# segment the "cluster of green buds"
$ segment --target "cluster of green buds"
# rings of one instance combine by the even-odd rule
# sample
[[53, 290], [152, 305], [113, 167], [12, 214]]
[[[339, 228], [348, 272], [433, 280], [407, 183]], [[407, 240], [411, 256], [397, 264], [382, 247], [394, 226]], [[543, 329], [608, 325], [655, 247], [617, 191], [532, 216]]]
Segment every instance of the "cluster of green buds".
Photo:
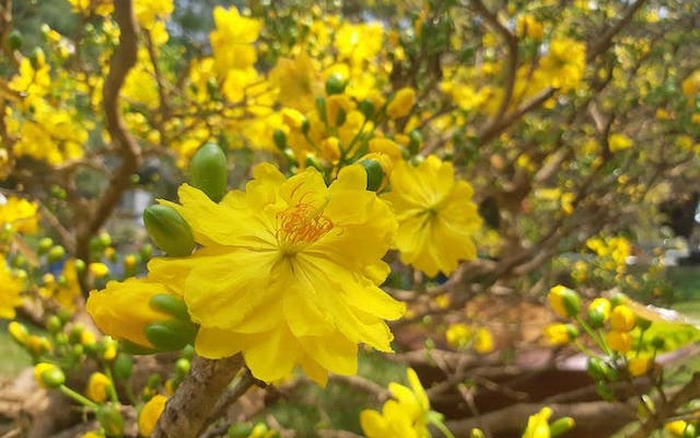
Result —
[[[195, 248], [196, 244], [190, 225], [184, 219], [173, 207], [163, 204], [156, 204], [146, 208], [143, 214], [144, 223], [147, 231], [154, 242], [167, 256], [182, 257], [190, 255]], [[213, 143], [206, 143], [197, 150], [190, 161], [189, 174], [191, 184], [206, 194], [212, 201], [217, 202], [221, 201], [226, 193], [228, 181], [227, 159], [223, 150], [217, 145]]]
[[[573, 341], [577, 347], [588, 356], [587, 371], [596, 383], [599, 395], [606, 400], [615, 399], [609, 384], [623, 378], [638, 377], [653, 371], [656, 352], [663, 347], [663, 338], [655, 337], [650, 342], [652, 349], [651, 355], [644, 351], [644, 335], [653, 323], [649, 320], [638, 315], [633, 309], [633, 301], [621, 294], [615, 294], [610, 299], [602, 297], [593, 299], [584, 310], [579, 295], [574, 290], [558, 285], [549, 290], [548, 300], [554, 312], [567, 322], [552, 324], [545, 329], [545, 335], [551, 343], [558, 345]], [[578, 340], [580, 332], [585, 332], [596, 349], [591, 349]]]

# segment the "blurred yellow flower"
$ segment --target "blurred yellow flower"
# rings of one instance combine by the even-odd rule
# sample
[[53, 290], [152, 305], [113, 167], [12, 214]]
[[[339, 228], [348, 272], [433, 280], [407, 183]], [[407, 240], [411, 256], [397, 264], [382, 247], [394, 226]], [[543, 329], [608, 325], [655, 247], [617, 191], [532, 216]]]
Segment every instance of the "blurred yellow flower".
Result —
[[525, 430], [521, 438], [550, 438], [551, 435], [548, 421], [553, 412], [552, 409], [548, 407], [544, 407], [537, 413], [530, 416]]
[[608, 139], [608, 143], [610, 151], [614, 153], [623, 150], [631, 148], [633, 144], [632, 140], [628, 137], [622, 134], [611, 134]]
[[552, 87], [559, 89], [563, 92], [567, 92], [575, 88], [582, 81], [585, 68], [586, 57], [585, 44], [569, 38], [555, 39], [549, 43], [549, 49], [545, 55], [541, 58], [539, 67], [535, 74], [535, 81], [540, 81], [547, 84]]
[[399, 220], [399, 229], [395, 244], [401, 254], [401, 261], [411, 265], [432, 277], [441, 271], [447, 275], [451, 274], [457, 267], [460, 260], [473, 260], [476, 256], [476, 247], [473, 240], [474, 234], [481, 226], [482, 221], [478, 213], [476, 204], [472, 201], [473, 189], [466, 181], [455, 180], [453, 163], [442, 161], [434, 156], [430, 156], [416, 167], [403, 161], [396, 163], [390, 176], [391, 192], [382, 197], [390, 202]]
[[194, 345], [199, 355], [214, 359], [242, 352], [248, 366], [256, 377], [267, 382], [285, 378], [297, 364], [315, 381], [325, 383], [328, 371], [340, 374], [355, 374], [357, 366], [357, 343], [364, 343], [384, 352], [391, 351], [392, 335], [384, 319], [395, 320], [403, 314], [404, 305], [392, 298], [378, 287], [389, 273], [389, 267], [381, 260], [395, 235], [396, 221], [388, 206], [372, 192], [365, 190], [367, 177], [363, 167], [356, 165], [343, 168], [334, 182], [328, 188], [320, 173], [312, 167], [288, 179], [272, 165], [265, 163], [254, 168], [254, 180], [248, 183], [245, 191], [232, 191], [218, 205], [200, 191], [187, 185], [180, 186], [179, 194], [182, 205], [172, 204], [191, 226], [196, 240], [204, 247], [187, 258], [155, 258], [149, 263], [150, 276], [167, 284], [183, 295], [193, 321], [201, 326]]
[[389, 104], [387, 105], [386, 112], [389, 118], [394, 119], [403, 117], [409, 114], [416, 101], [416, 97], [415, 90], [409, 87], [406, 87], [399, 90]]
[[574, 317], [578, 314], [581, 305], [579, 296], [575, 291], [562, 285], [556, 285], [550, 289], [547, 298], [549, 303], [553, 310], [559, 317], [567, 319], [567, 318]]
[[369, 409], [363, 410], [360, 414], [360, 420], [361, 426], [367, 438], [384, 438], [391, 437], [414, 438], [430, 438], [430, 433], [427, 427], [429, 421], [430, 407], [429, 400], [414, 370], [409, 368], [407, 374], [410, 388], [394, 382], [389, 384], [389, 390], [393, 398], [385, 402], [381, 412]]
[[155, 429], [155, 427], [165, 407], [168, 397], [158, 394], [152, 397], [142, 408], [138, 416], [138, 427], [140, 436], [145, 437], [150, 437]]
[[8, 267], [4, 258], [0, 260], [0, 283], [2, 286], [0, 289], [0, 318], [11, 319], [15, 317], [16, 313], [15, 309], [23, 303], [21, 293], [24, 288], [23, 282], [12, 275], [12, 273]]
[[12, 196], [5, 198], [0, 195], [0, 226], [5, 227], [9, 227], [16, 232], [26, 234], [32, 234], [38, 232], [38, 204], [25, 199]]
[[622, 304], [617, 306], [611, 311], [610, 318], [610, 324], [612, 329], [617, 331], [626, 332], [632, 330], [635, 326], [636, 321], [636, 317], [632, 310], [627, 306]]
[[632, 338], [629, 333], [614, 330], [610, 330], [606, 335], [606, 341], [608, 345], [612, 350], [622, 354], [626, 353], [631, 350], [632, 342]]

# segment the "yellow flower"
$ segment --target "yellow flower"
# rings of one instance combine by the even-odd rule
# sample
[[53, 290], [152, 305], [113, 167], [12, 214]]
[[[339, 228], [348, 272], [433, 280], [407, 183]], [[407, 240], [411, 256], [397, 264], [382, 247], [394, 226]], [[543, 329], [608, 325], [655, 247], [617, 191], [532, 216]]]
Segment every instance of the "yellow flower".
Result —
[[253, 44], [257, 39], [262, 25], [259, 21], [241, 16], [236, 8], [225, 9], [218, 5], [213, 12], [216, 29], [211, 33], [210, 38], [217, 71], [223, 78], [230, 69], [237, 69], [241, 70], [249, 68], [256, 62], [257, 56]]
[[447, 329], [445, 334], [446, 340], [449, 345], [454, 348], [462, 348], [470, 341], [473, 336], [473, 330], [465, 324], [461, 323], [456, 323], [450, 325]]
[[613, 134], [609, 136], [608, 143], [610, 151], [614, 153], [623, 150], [631, 148], [633, 144], [632, 140], [626, 136], [622, 134]]
[[106, 264], [99, 262], [93, 262], [88, 265], [88, 268], [91, 274], [98, 278], [106, 277], [110, 273], [109, 268]]
[[526, 36], [538, 41], [542, 39], [544, 33], [542, 24], [531, 14], [524, 14], [519, 16], [516, 23], [516, 32], [517, 36], [521, 38]]
[[549, 345], [555, 346], [564, 345], [570, 342], [571, 340], [569, 325], [561, 323], [555, 323], [547, 326], [544, 330], [544, 335], [546, 340]]
[[95, 372], [90, 375], [85, 392], [88, 397], [94, 401], [100, 403], [106, 400], [109, 394], [110, 389], [112, 386], [112, 382], [110, 378], [104, 374], [99, 372]]
[[98, 431], [90, 431], [80, 436], [80, 438], [104, 438], [104, 434]]
[[494, 342], [492, 333], [487, 329], [482, 327], [477, 330], [475, 335], [474, 344], [474, 351], [480, 354], [486, 354], [491, 352], [494, 348]]
[[476, 249], [473, 239], [474, 233], [480, 228], [482, 221], [478, 214], [476, 204], [472, 202], [473, 188], [465, 181], [455, 181], [453, 165], [434, 156], [429, 156], [417, 168], [403, 161], [396, 164], [390, 178], [392, 191], [384, 196], [391, 204], [399, 220], [399, 230], [395, 244], [401, 254], [401, 259], [404, 263], [412, 265], [432, 277], [441, 271], [448, 276], [457, 268], [459, 260], [470, 260], [476, 258]]
[[542, 82], [566, 92], [575, 88], [582, 80], [585, 68], [585, 44], [569, 38], [563, 38], [550, 41], [549, 51], [541, 58], [539, 68], [536, 72], [535, 82]]
[[589, 320], [593, 321], [596, 327], [599, 327], [609, 318], [611, 310], [611, 304], [609, 300], [605, 298], [600, 297], [595, 299], [588, 305], [588, 316]]
[[646, 374], [653, 364], [653, 359], [649, 357], [635, 357], [628, 360], [628, 369], [630, 373], [633, 377], [638, 377]]
[[672, 422], [666, 423], [664, 426], [664, 430], [670, 433], [674, 437], [683, 437], [686, 429], [688, 427], [688, 423], [683, 420], [677, 420]]
[[525, 430], [521, 438], [550, 438], [550, 430], [548, 422], [552, 414], [552, 409], [548, 407], [544, 407], [537, 413], [530, 416]]
[[399, 90], [391, 102], [387, 105], [386, 112], [389, 118], [394, 119], [400, 118], [406, 116], [411, 110], [416, 100], [415, 92], [411, 87], [406, 87]]
[[0, 289], [0, 318], [13, 319], [16, 314], [15, 309], [21, 305], [23, 301], [21, 295], [21, 293], [24, 287], [21, 281], [13, 276], [11, 272], [8, 268], [4, 258], [0, 260], [0, 283], [2, 286]]
[[38, 229], [38, 204], [24, 199], [10, 196], [9, 198], [0, 197], [0, 224], [4, 227], [11, 226], [12, 230], [19, 233], [29, 234], [36, 233]]
[[429, 421], [430, 407], [429, 400], [414, 370], [408, 368], [407, 373], [410, 388], [394, 382], [389, 384], [389, 390], [393, 398], [384, 403], [381, 413], [370, 409], [364, 410], [360, 413], [360, 420], [361, 426], [367, 438], [403, 437], [408, 438], [429, 438], [430, 434], [427, 425]]
[[254, 168], [255, 179], [247, 184], [245, 192], [232, 191], [218, 205], [197, 189], [184, 184], [179, 191], [181, 205], [172, 204], [191, 226], [196, 240], [204, 247], [186, 258], [156, 258], [149, 263], [150, 275], [156, 280], [166, 283], [183, 296], [193, 321], [201, 326], [194, 346], [198, 354], [214, 360], [241, 352], [255, 377], [268, 382], [286, 377], [299, 364], [312, 379], [324, 384], [328, 371], [340, 374], [355, 374], [357, 367], [357, 343], [364, 343], [384, 352], [392, 351], [390, 344], [393, 336], [384, 321], [396, 319], [403, 315], [404, 305], [390, 297], [378, 287], [389, 273], [389, 266], [380, 260], [392, 241], [397, 225], [389, 207], [372, 192], [366, 190], [366, 173], [359, 164], [343, 168], [329, 188], [317, 170], [310, 168], [286, 180], [274, 166], [264, 163]]
[[154, 295], [172, 292], [161, 284], [148, 279], [129, 278], [123, 282], [110, 281], [104, 290], [91, 292], [86, 304], [86, 309], [93, 319], [100, 330], [118, 339], [122, 339], [143, 347], [152, 347], [144, 332], [145, 327], [152, 323], [167, 320], [169, 316], [151, 308], [149, 302]]
[[623, 304], [615, 307], [612, 311], [610, 315], [610, 324], [612, 329], [617, 331], [626, 332], [632, 330], [635, 326], [636, 320], [636, 316], [628, 306]]
[[632, 344], [632, 339], [629, 333], [613, 330], [606, 333], [606, 341], [608, 345], [611, 349], [615, 351], [623, 354], [628, 352], [631, 348]]
[[151, 437], [160, 416], [164, 410], [167, 399], [167, 397], [159, 394], [152, 397], [144, 406], [140, 412], [138, 418], [138, 422], [139, 434], [144, 437]]

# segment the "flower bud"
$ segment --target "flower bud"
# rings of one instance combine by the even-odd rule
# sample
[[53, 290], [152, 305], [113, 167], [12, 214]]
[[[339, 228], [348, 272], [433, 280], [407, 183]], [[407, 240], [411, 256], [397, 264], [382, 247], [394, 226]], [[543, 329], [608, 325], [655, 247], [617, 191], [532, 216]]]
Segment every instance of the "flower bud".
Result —
[[144, 333], [149, 342], [160, 351], [169, 351], [178, 350], [183, 348], [194, 340], [197, 330], [193, 324], [179, 320], [164, 320], [166, 321], [157, 322], [150, 324], [145, 327]]
[[49, 237], [44, 237], [39, 240], [37, 251], [39, 255], [46, 254], [53, 245], [53, 240]]
[[7, 47], [12, 51], [21, 49], [23, 44], [23, 37], [20, 31], [14, 28], [9, 34], [6, 41]]
[[198, 149], [190, 161], [189, 174], [191, 184], [205, 193], [213, 202], [219, 202], [225, 195], [228, 183], [228, 176], [227, 159], [223, 150], [217, 145], [213, 143], [206, 143]]
[[138, 424], [139, 434], [144, 437], [149, 437], [151, 436], [160, 417], [165, 407], [167, 400], [165, 396], [159, 394], [152, 397], [144, 406], [141, 410], [138, 417]]
[[422, 136], [418, 130], [412, 130], [409, 134], [409, 141], [408, 148], [411, 155], [416, 155], [419, 151], [422, 144]]
[[589, 306], [587, 316], [590, 325], [594, 328], [601, 328], [610, 315], [611, 305], [609, 301], [605, 298], [597, 298], [593, 300]]
[[241, 423], [232, 424], [228, 429], [227, 434], [228, 438], [246, 438], [250, 436], [253, 431], [253, 426], [248, 424]]
[[15, 341], [21, 345], [23, 345], [27, 342], [29, 338], [29, 334], [28, 330], [25, 325], [15, 321], [11, 321], [8, 326], [8, 330], [10, 334]]
[[46, 256], [46, 258], [50, 263], [54, 263], [64, 259], [63, 258], [66, 256], [66, 249], [60, 245], [56, 245], [51, 247], [51, 248]]
[[322, 96], [318, 96], [315, 101], [316, 109], [317, 112], [319, 116], [319, 118], [324, 124], [328, 124], [326, 99]]
[[626, 353], [631, 350], [632, 343], [632, 339], [629, 333], [615, 330], [612, 330], [606, 334], [606, 341], [608, 345], [612, 350], [622, 354]]
[[365, 99], [366, 100], [361, 101], [358, 106], [359, 111], [363, 114], [366, 119], [370, 119], [374, 116], [375, 112], [375, 108], [373, 103], [369, 100]]
[[381, 187], [384, 177], [384, 172], [379, 162], [375, 160], [364, 160], [359, 163], [363, 166], [367, 174], [367, 184], [366, 189], [372, 191], [376, 191]]
[[386, 112], [389, 118], [394, 119], [403, 117], [409, 114], [415, 103], [416, 99], [415, 91], [411, 87], [406, 87], [399, 90], [386, 108]]
[[326, 94], [330, 96], [330, 95], [339, 94], [343, 93], [347, 85], [348, 81], [341, 75], [337, 73], [334, 73], [326, 80], [325, 87]]
[[569, 417], [563, 417], [558, 419], [551, 423], [549, 427], [550, 429], [550, 437], [556, 437], [570, 430], [575, 427], [575, 422], [573, 418]]
[[473, 428], [470, 432], [469, 438], [486, 438], [486, 436], [482, 430], [477, 428]]
[[612, 311], [610, 315], [610, 324], [612, 329], [617, 331], [626, 332], [630, 331], [635, 327], [636, 319], [635, 315], [628, 306], [624, 305], [617, 305]]
[[133, 370], [133, 360], [131, 356], [127, 354], [121, 353], [117, 356], [114, 365], [114, 370], [115, 376], [122, 380], [126, 380], [130, 378], [132, 374]]
[[275, 145], [280, 151], [284, 151], [287, 147], [287, 139], [286, 135], [284, 131], [280, 129], [278, 129], [273, 132], [273, 141]]
[[190, 226], [174, 208], [164, 205], [151, 205], [144, 210], [143, 218], [145, 226], [149, 234], [156, 244], [167, 254], [171, 256], [185, 256], [190, 255], [195, 246], [194, 238]]
[[110, 404], [108, 405], [103, 405], [98, 407], [95, 413], [97, 419], [104, 430], [107, 437], [121, 437], [124, 432], [124, 419], [117, 406]]
[[34, 366], [34, 375], [36, 380], [39, 385], [45, 388], [59, 388], [65, 381], [65, 375], [60, 368], [53, 364], [45, 362], [41, 362]]
[[112, 387], [112, 382], [107, 375], [99, 372], [95, 372], [90, 375], [85, 392], [90, 399], [96, 402], [101, 403], [107, 400], [110, 391]]
[[587, 371], [590, 376], [597, 381], [610, 379], [614, 377], [614, 373], [611, 367], [598, 357], [589, 357], [587, 363]]
[[557, 285], [551, 289], [548, 295], [548, 300], [552, 308], [557, 315], [563, 318], [567, 318], [576, 316], [580, 310], [581, 304], [579, 296], [575, 291], [561, 285]]

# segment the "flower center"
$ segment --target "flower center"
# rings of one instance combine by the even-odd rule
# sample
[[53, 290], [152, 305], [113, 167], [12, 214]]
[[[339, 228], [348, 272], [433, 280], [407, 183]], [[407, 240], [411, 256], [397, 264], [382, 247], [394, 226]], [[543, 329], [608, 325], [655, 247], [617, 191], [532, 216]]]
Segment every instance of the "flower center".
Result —
[[333, 228], [333, 222], [323, 215], [323, 209], [307, 203], [300, 203], [289, 207], [278, 214], [278, 223], [277, 238], [285, 253], [294, 253], [298, 245], [311, 243], [316, 241]]

